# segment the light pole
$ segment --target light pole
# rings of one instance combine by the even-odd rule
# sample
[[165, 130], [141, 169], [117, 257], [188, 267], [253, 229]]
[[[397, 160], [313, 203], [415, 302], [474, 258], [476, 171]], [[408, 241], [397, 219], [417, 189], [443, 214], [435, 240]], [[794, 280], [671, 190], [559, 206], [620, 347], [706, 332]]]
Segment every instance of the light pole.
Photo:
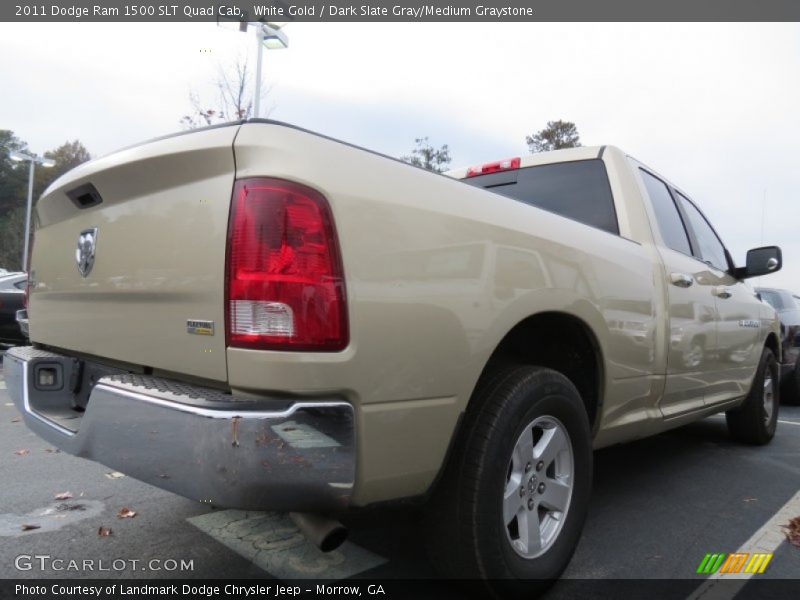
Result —
[[[260, 115], [260, 104], [263, 57], [264, 48], [271, 49], [279, 49], [288, 48], [288, 37], [282, 29], [284, 24], [273, 22], [259, 22], [238, 21], [238, 31], [243, 33], [247, 32], [248, 27], [254, 27], [256, 32], [257, 52], [256, 76], [253, 107], [253, 116], [257, 119]], [[224, 19], [217, 21], [218, 26], [230, 29], [231, 22]]]
[[264, 48], [271, 49], [279, 49], [288, 48], [288, 38], [284, 32], [275, 23], [257, 23], [252, 23], [256, 29], [257, 51], [256, 78], [254, 97], [254, 118], [260, 117], [260, 105], [262, 70]]
[[27, 154], [20, 152], [13, 151], [9, 153], [9, 158], [16, 162], [22, 162], [29, 161], [29, 174], [27, 203], [24, 248], [22, 258], [22, 270], [28, 272], [28, 255], [33, 194], [33, 186], [35, 166], [37, 163], [46, 168], [55, 167], [55, 160], [40, 157], [34, 154]]

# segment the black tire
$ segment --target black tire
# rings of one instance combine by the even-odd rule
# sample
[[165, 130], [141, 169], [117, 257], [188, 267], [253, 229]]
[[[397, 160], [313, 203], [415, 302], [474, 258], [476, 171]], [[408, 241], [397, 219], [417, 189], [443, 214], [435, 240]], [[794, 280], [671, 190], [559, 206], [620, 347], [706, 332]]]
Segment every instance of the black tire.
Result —
[[790, 373], [781, 381], [781, 403], [785, 405], [797, 406], [800, 405], [800, 361], [798, 361]]
[[[499, 370], [479, 386], [474, 396], [452, 456], [428, 508], [427, 529], [431, 559], [444, 576], [459, 579], [482, 579], [492, 592], [499, 597], [540, 592], [561, 575], [572, 557], [580, 536], [587, 512], [592, 480], [592, 450], [591, 431], [585, 407], [575, 386], [560, 373], [540, 367], [518, 366]], [[534, 425], [539, 418], [543, 424], [557, 423], [567, 434], [565, 442], [572, 451], [572, 489], [562, 524], [540, 556], [526, 559], [513, 548], [512, 534], [503, 519], [503, 494], [510, 486], [511, 456], [528, 424]], [[542, 483], [549, 480], [551, 467], [537, 464]], [[534, 498], [535, 493], [526, 491], [539, 507], [543, 497]], [[520, 502], [531, 503], [520, 488]], [[539, 519], [539, 508], [529, 513]], [[524, 477], [531, 477], [535, 468], [531, 468]], [[523, 506], [520, 518], [528, 518]], [[539, 447], [533, 432], [534, 448]]]
[[[726, 412], [726, 418], [730, 434], [737, 441], [744, 443], [756, 445], [764, 445], [771, 441], [776, 431], [780, 400], [779, 366], [770, 348], [764, 348], [750, 392], [742, 405], [735, 409]], [[769, 402], [768, 391], [765, 387], [772, 387], [771, 413], [768, 409]], [[771, 378], [771, 386], [764, 386], [768, 376]]]

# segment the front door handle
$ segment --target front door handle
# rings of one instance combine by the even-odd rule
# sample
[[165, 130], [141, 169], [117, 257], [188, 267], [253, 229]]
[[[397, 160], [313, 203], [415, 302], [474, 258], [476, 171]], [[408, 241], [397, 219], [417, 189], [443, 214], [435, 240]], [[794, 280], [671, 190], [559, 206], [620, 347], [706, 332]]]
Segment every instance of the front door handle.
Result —
[[681, 273], [671, 273], [670, 277], [670, 281], [672, 284], [682, 288], [688, 288], [693, 284], [694, 280], [692, 276], [687, 274]]
[[727, 288], [723, 286], [720, 286], [713, 289], [713, 294], [718, 297], [722, 299], [727, 299], [732, 296], [732, 292]]

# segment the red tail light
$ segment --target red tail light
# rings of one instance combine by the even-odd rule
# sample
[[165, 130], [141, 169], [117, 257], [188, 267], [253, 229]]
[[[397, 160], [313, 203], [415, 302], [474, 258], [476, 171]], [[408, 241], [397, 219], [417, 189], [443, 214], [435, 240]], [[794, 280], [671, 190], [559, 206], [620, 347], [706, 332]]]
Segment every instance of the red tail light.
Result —
[[348, 328], [343, 268], [329, 204], [321, 194], [303, 185], [278, 179], [254, 178], [237, 181], [234, 188], [232, 212], [229, 227], [227, 258], [227, 312], [226, 333], [228, 346], [262, 349], [286, 350], [339, 351], [348, 344]]
[[470, 167], [467, 170], [466, 177], [472, 177], [480, 175], [504, 171], [518, 169], [520, 168], [521, 161], [520, 157], [516, 157], [488, 163], [481, 165]]

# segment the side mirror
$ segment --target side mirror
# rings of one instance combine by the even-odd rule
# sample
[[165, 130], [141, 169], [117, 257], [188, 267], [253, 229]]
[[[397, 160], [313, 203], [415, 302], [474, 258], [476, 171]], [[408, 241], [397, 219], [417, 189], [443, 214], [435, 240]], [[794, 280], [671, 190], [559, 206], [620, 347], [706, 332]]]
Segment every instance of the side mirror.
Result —
[[782, 256], [781, 249], [776, 246], [768, 246], [749, 250], [746, 257], [746, 266], [737, 270], [737, 276], [742, 279], [770, 274], [779, 271], [782, 266]]

